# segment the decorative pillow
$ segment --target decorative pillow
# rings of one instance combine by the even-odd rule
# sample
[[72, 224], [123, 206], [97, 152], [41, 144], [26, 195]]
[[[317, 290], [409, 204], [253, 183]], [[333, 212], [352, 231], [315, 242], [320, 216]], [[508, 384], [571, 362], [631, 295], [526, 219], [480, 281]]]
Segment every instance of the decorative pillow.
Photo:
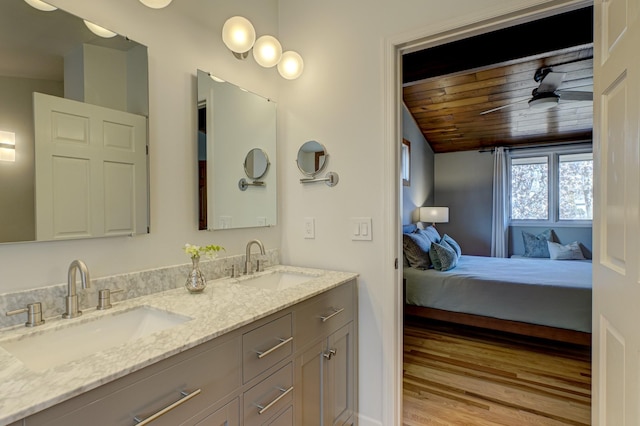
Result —
[[444, 234], [443, 238], [442, 236], [442, 241], [446, 242], [456, 253], [458, 259], [460, 258], [461, 254], [462, 254], [460, 245], [451, 237], [447, 234]]
[[446, 271], [454, 268], [457, 264], [458, 258], [454, 249], [445, 242], [444, 241], [439, 244], [434, 242], [431, 245], [429, 253], [432, 262], [435, 269], [441, 271]]
[[576, 241], [566, 245], [562, 245], [554, 242], [548, 241], [548, 249], [550, 253], [550, 258], [556, 260], [584, 260], [585, 258], [580, 247], [579, 243]]
[[440, 235], [436, 228], [432, 226], [428, 226], [427, 228], [423, 229], [419, 229], [415, 232], [417, 232], [425, 236], [431, 241], [436, 243], [440, 243], [441, 239]]
[[403, 234], [403, 250], [408, 262], [411, 267], [419, 269], [428, 269], [431, 265], [431, 261], [428, 253], [430, 249], [431, 241], [424, 236], [417, 232], [413, 233]]
[[554, 241], [553, 230], [548, 229], [537, 235], [522, 231], [522, 234], [525, 251], [523, 257], [543, 258], [549, 258], [550, 256], [547, 241]]

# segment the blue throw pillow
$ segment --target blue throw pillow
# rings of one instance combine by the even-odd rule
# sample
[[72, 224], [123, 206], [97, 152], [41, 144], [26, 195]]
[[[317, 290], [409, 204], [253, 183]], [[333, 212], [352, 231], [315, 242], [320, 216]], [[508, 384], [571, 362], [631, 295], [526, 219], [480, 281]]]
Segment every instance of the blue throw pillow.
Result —
[[443, 238], [442, 236], [442, 241], [446, 242], [456, 253], [457, 257], [460, 258], [461, 254], [462, 254], [460, 245], [451, 237], [447, 234], [444, 234]]
[[541, 258], [549, 258], [550, 255], [547, 242], [550, 241], [554, 242], [553, 233], [552, 229], [548, 229], [537, 235], [522, 231], [523, 241], [525, 251], [523, 255], [524, 257]]
[[554, 242], [548, 241], [547, 243], [550, 254], [550, 258], [554, 260], [584, 260], [585, 258], [580, 247], [579, 243], [576, 241], [566, 245], [562, 245]]
[[428, 226], [427, 228], [423, 229], [419, 229], [415, 232], [417, 232], [423, 235], [431, 241], [436, 243], [440, 243], [441, 239], [440, 235], [436, 228], [432, 226]]
[[431, 241], [424, 236], [417, 232], [412, 233], [403, 234], [403, 250], [406, 258], [410, 266], [419, 269], [428, 269], [431, 265], [431, 260], [429, 256], [429, 252], [431, 244]]
[[440, 244], [436, 243], [431, 243], [429, 254], [432, 264], [433, 262], [434, 269], [441, 271], [446, 271], [452, 269], [457, 265], [458, 257], [454, 249], [445, 242], [443, 240]]

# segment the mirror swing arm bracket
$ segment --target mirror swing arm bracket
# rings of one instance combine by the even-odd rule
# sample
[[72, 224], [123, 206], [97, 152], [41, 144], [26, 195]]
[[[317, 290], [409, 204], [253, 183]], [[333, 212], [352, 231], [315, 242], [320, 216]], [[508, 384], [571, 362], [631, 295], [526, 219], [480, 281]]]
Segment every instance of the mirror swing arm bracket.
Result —
[[265, 186], [265, 182], [261, 181], [256, 181], [258, 180], [251, 182], [247, 181], [247, 179], [243, 178], [241, 178], [238, 183], [238, 186], [241, 191], [246, 191], [246, 189], [250, 186]]
[[319, 182], [325, 182], [327, 186], [332, 187], [337, 185], [339, 181], [339, 175], [335, 172], [328, 172], [324, 178], [319, 178], [315, 177], [305, 178], [300, 179], [300, 184]]

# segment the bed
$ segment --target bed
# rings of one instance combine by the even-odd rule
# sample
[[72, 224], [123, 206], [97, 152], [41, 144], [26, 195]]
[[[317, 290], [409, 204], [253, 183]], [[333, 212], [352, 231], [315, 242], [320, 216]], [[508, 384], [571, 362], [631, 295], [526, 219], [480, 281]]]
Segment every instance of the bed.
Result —
[[415, 316], [481, 327], [589, 346], [591, 339], [591, 314], [592, 286], [591, 262], [576, 260], [568, 261], [528, 258], [499, 258], [463, 255], [459, 257], [456, 267], [447, 271], [440, 271], [433, 269], [418, 269], [408, 266], [404, 266], [405, 302], [405, 315]]

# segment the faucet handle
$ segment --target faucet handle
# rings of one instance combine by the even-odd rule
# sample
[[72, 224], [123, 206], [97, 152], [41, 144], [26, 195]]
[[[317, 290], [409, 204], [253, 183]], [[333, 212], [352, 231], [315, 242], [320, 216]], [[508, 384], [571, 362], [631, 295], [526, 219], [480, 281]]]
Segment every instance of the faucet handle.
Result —
[[45, 321], [42, 317], [42, 306], [40, 302], [36, 302], [34, 303], [28, 304], [26, 308], [6, 312], [6, 316], [10, 316], [15, 315], [22, 313], [27, 313], [27, 321], [24, 326], [31, 327], [41, 325], [45, 323]]
[[265, 264], [269, 263], [266, 261], [268, 260], [258, 259], [257, 260], [257, 267], [256, 271], [259, 272], [263, 272], [264, 270]]
[[114, 290], [106, 289], [102, 289], [104, 290], [99, 290], [98, 295], [98, 304], [96, 308], [97, 310], [101, 310], [110, 309], [112, 306], [110, 298], [112, 294], [120, 293], [124, 291], [124, 289]]
[[232, 264], [230, 268], [227, 269], [228, 273], [229, 271], [232, 278], [236, 278], [240, 276], [240, 269], [239, 265], [236, 264]]

